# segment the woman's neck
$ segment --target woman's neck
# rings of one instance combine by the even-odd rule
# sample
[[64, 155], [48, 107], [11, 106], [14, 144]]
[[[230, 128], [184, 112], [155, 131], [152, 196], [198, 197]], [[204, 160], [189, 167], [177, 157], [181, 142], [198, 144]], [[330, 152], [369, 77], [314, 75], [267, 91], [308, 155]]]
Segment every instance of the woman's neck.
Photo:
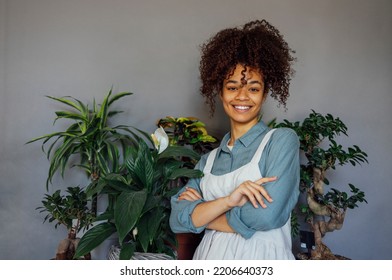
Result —
[[231, 137], [228, 143], [230, 146], [234, 145], [234, 142], [248, 132], [252, 127], [258, 123], [257, 119], [256, 121], [251, 122], [247, 123], [239, 123], [231, 122], [231, 134], [230, 132]]

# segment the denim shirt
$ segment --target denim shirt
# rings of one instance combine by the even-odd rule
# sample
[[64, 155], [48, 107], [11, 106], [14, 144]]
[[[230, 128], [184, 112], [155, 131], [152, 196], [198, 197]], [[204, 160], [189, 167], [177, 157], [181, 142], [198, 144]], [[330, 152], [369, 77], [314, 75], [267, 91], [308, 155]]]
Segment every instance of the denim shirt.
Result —
[[[299, 142], [297, 134], [289, 128], [278, 128], [272, 135], [263, 152], [259, 164], [260, 172], [263, 177], [278, 177], [276, 181], [265, 184], [265, 188], [274, 201], [270, 203], [265, 200], [268, 208], [255, 208], [249, 201], [241, 207], [234, 207], [226, 213], [227, 220], [232, 229], [248, 240], [256, 231], [264, 231], [282, 227], [288, 220], [293, 209], [298, 201], [300, 173], [299, 150]], [[230, 138], [230, 133], [225, 135], [219, 147], [211, 173], [215, 175], [222, 175], [231, 172], [248, 163], [252, 158], [263, 138], [270, 129], [261, 120], [244, 135], [235, 141], [233, 148], [229, 150], [227, 144]], [[192, 224], [191, 215], [197, 205], [205, 201], [204, 199], [194, 201], [178, 200], [178, 195], [184, 191], [185, 187], [171, 198], [171, 210], [170, 223], [171, 229], [176, 233], [188, 232], [199, 233], [203, 231], [207, 225], [196, 227]], [[186, 186], [196, 189], [203, 196], [200, 189], [200, 178], [189, 180]], [[202, 156], [195, 168], [203, 170], [209, 153]]]

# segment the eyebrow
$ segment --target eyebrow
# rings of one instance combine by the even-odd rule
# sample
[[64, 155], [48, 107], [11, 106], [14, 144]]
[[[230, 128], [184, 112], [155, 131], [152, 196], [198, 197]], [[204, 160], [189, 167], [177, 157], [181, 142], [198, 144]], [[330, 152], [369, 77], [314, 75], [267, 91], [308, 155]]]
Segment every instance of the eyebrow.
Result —
[[[256, 80], [252, 80], [247, 82], [249, 84], [258, 84], [262, 85], [262, 83], [260, 81]], [[241, 82], [234, 80], [233, 80], [227, 80], [225, 84], [232, 83], [237, 84]]]

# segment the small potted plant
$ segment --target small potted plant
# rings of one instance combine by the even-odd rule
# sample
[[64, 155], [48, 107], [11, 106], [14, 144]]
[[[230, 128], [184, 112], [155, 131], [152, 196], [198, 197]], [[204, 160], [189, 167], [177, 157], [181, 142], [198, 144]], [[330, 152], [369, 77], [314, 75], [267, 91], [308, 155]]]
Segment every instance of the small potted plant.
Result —
[[113, 246], [108, 259], [130, 259], [149, 258], [165, 258], [170, 257], [175, 258], [175, 240], [174, 233], [169, 229], [170, 197], [178, 191], [178, 187], [170, 183], [181, 178], [201, 177], [203, 172], [186, 167], [186, 162], [181, 159], [197, 160], [200, 156], [192, 150], [184, 147], [169, 145], [169, 140], [163, 128], [158, 128], [152, 136], [139, 130], [133, 134], [135, 141], [126, 148], [124, 164], [119, 172], [107, 174], [101, 178], [96, 186], [87, 190], [89, 196], [99, 193], [106, 193], [110, 195], [111, 199], [107, 209], [98, 219], [103, 222], [92, 228], [83, 235], [76, 252], [76, 257], [80, 257], [93, 249], [114, 233], [118, 234], [118, 246]]
[[171, 145], [184, 146], [190, 147], [193, 150], [202, 155], [212, 150], [217, 146], [218, 139], [207, 132], [206, 125], [196, 117], [180, 117], [176, 118], [171, 116], [167, 116], [167, 117], [159, 119], [157, 123], [157, 127], [162, 127], [168, 135]]
[[308, 117], [301, 122], [291, 122], [286, 120], [275, 126], [292, 128], [298, 134], [300, 142], [300, 149], [307, 161], [301, 165], [301, 171], [300, 190], [305, 194], [306, 204], [300, 205], [299, 215], [304, 215], [306, 221], [310, 226], [312, 230], [311, 240], [307, 246], [309, 250], [308, 254], [299, 254], [300, 259], [308, 258], [313, 259], [341, 259], [345, 257], [335, 255], [331, 251], [323, 242], [322, 240], [326, 233], [341, 229], [344, 222], [346, 211], [358, 207], [358, 203], [366, 202], [364, 192], [357, 188], [352, 184], [348, 184], [351, 195], [341, 189], [343, 187], [330, 187], [327, 175], [331, 170], [335, 170], [337, 166], [342, 166], [348, 164], [356, 167], [356, 164], [367, 163], [367, 154], [355, 145], [346, 149], [341, 145], [336, 142], [336, 137], [342, 134], [347, 136], [347, 127], [339, 118], [335, 118], [330, 114], [323, 115], [312, 110]]
[[[73, 258], [80, 239], [75, 236], [82, 230], [87, 230], [91, 225], [94, 219], [94, 215], [88, 207], [89, 200], [88, 200], [85, 192], [79, 187], [68, 187], [66, 190], [67, 195], [62, 195], [60, 190], [55, 191], [53, 194], [46, 194], [42, 202], [42, 206], [35, 208], [40, 211], [40, 213], [44, 212], [48, 214], [44, 217], [44, 222], [55, 222], [55, 229], [59, 226], [65, 226], [68, 232], [67, 238], [61, 240], [58, 246], [55, 259], [60, 260], [72, 260]], [[92, 259], [89, 252], [84, 255], [84, 259]]]

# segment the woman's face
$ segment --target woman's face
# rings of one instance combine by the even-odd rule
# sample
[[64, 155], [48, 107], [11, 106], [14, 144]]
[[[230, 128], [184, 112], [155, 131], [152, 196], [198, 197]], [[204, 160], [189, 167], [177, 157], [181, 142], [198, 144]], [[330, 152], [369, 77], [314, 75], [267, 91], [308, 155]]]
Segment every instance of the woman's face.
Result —
[[[266, 96], [264, 93], [265, 86], [263, 76], [259, 70], [247, 67], [247, 71], [243, 72], [245, 69], [242, 65], [238, 64], [234, 70], [233, 74], [225, 79], [223, 83], [223, 88], [221, 98], [224, 110], [229, 117], [233, 125], [248, 125], [252, 126], [257, 123], [261, 108]], [[245, 73], [245, 80], [242, 79]]]

